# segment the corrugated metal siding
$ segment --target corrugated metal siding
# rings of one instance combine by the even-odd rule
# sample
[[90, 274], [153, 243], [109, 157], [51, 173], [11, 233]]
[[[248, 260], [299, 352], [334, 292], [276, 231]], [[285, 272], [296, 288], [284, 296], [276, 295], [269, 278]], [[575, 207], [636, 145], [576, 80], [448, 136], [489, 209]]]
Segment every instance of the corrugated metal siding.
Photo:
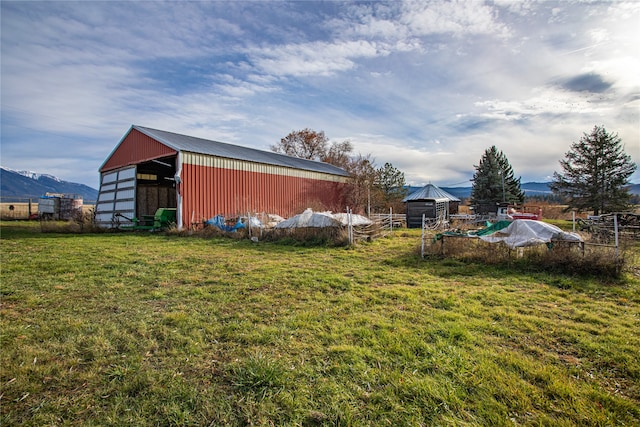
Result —
[[122, 217], [114, 217], [117, 212], [128, 218], [134, 218], [135, 212], [136, 167], [130, 167], [111, 172], [103, 173], [101, 177], [101, 184], [98, 197], [95, 208], [96, 216], [96, 223], [103, 227], [114, 227], [114, 221], [121, 223], [130, 223], [130, 221]]
[[159, 158], [177, 154], [176, 151], [157, 141], [135, 129], [132, 129], [120, 144], [116, 147], [111, 155], [103, 165], [100, 170], [102, 172]]
[[292, 168], [242, 160], [228, 158], [201, 154], [188, 152], [183, 152], [183, 164], [188, 164], [212, 168], [229, 169], [240, 171], [267, 174], [327, 181], [347, 182], [348, 178], [344, 176], [340, 176], [321, 172]]
[[299, 213], [307, 207], [316, 207], [322, 205], [329, 209], [340, 210], [344, 208], [344, 188], [347, 184], [344, 177], [261, 164], [189, 153], [184, 153], [181, 177], [181, 191], [183, 198], [183, 225], [189, 228], [192, 218], [196, 222], [221, 214], [228, 217], [250, 213], [274, 213], [286, 217]]
[[402, 200], [404, 202], [420, 200], [439, 200], [443, 201], [447, 200], [460, 202], [460, 199], [450, 194], [436, 186], [432, 184], [429, 184], [424, 187], [410, 194]]

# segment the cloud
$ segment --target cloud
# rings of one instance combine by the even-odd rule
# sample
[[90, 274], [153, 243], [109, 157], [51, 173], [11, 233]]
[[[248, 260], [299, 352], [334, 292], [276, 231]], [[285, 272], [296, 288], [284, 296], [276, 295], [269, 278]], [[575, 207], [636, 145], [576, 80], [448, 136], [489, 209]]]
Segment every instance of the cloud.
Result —
[[501, 37], [507, 37], [510, 32], [507, 26], [498, 21], [496, 10], [490, 6], [480, 2], [458, 1], [406, 1], [402, 2], [387, 2], [373, 3], [349, 7], [346, 20], [334, 20], [330, 23], [341, 35], [351, 37], [365, 37], [390, 41], [407, 40], [433, 35], [440, 35], [444, 34], [459, 37], [472, 34], [491, 34]]
[[350, 70], [356, 66], [355, 59], [368, 58], [387, 55], [388, 49], [373, 42], [359, 40], [329, 43], [325, 42], [315, 42], [272, 47], [250, 49], [249, 54], [260, 72], [275, 76], [305, 76], [309, 75], [322, 76], [328, 76], [337, 72]]
[[581, 92], [602, 93], [607, 91], [612, 87], [611, 83], [604, 80], [602, 76], [592, 73], [584, 74], [573, 77], [564, 82], [562, 86], [570, 91]]
[[483, 117], [510, 121], [535, 116], [545, 115], [550, 116], [558, 116], [570, 114], [595, 114], [604, 113], [609, 107], [598, 102], [597, 95], [575, 96], [572, 92], [550, 87], [544, 87], [532, 89], [531, 98], [518, 100], [501, 100], [495, 99], [476, 102], [476, 106], [485, 108], [487, 112], [480, 115]]
[[461, 1], [433, 2], [411, 1], [403, 3], [403, 14], [401, 21], [409, 26], [413, 34], [418, 35], [441, 34], [451, 34], [458, 37], [476, 34], [491, 34], [506, 38], [510, 32], [507, 26], [497, 20], [495, 10], [490, 6], [479, 2]]

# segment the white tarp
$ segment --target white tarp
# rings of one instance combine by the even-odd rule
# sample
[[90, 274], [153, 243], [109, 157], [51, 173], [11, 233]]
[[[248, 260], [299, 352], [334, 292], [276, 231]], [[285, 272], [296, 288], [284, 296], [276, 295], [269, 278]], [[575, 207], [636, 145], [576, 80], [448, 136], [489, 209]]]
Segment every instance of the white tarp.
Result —
[[[373, 222], [364, 216], [355, 214], [351, 214], [351, 226], [371, 225]], [[344, 225], [349, 225], [349, 213], [337, 213], [332, 216]]]
[[331, 213], [325, 212], [314, 212], [310, 209], [306, 209], [303, 213], [296, 215], [277, 224], [274, 228], [278, 229], [287, 228], [298, 228], [315, 227], [319, 228], [328, 227], [340, 227], [341, 223], [332, 216]]
[[576, 233], [565, 232], [556, 226], [541, 221], [531, 220], [514, 220], [509, 226], [489, 235], [483, 236], [477, 236], [482, 240], [493, 243], [500, 242], [504, 242], [509, 248], [513, 248], [531, 246], [557, 241], [582, 242], [582, 237]]
[[267, 214], [267, 227], [272, 228], [279, 223], [285, 220], [284, 218], [276, 214]]

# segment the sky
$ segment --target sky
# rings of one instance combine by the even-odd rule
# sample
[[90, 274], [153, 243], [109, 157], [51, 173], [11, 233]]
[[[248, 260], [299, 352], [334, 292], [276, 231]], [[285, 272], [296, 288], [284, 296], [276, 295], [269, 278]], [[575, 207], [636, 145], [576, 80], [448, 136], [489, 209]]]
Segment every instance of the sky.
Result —
[[[409, 185], [469, 186], [483, 152], [494, 145], [505, 154], [521, 182], [549, 182], [571, 145], [598, 125], [621, 137], [626, 151], [636, 163], [640, 160], [640, 1], [558, 1], [500, 0], [343, 2], [339, 1], [126, 1], [1, 1], [1, 165], [8, 168], [44, 173], [99, 188], [99, 169], [132, 124], [266, 150], [291, 132], [307, 128], [324, 132], [331, 142], [351, 141], [355, 154], [369, 155], [379, 167], [388, 162], [403, 172]], [[640, 184], [639, 171], [629, 181]]]

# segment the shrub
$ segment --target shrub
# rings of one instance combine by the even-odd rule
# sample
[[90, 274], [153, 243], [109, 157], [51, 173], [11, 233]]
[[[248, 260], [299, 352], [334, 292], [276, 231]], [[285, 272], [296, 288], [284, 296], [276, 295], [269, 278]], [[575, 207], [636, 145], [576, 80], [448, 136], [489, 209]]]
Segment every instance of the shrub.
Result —
[[346, 228], [340, 227], [328, 227], [324, 228], [305, 228], [283, 229], [272, 229], [263, 235], [264, 240], [288, 244], [304, 246], [347, 246], [349, 242]]

